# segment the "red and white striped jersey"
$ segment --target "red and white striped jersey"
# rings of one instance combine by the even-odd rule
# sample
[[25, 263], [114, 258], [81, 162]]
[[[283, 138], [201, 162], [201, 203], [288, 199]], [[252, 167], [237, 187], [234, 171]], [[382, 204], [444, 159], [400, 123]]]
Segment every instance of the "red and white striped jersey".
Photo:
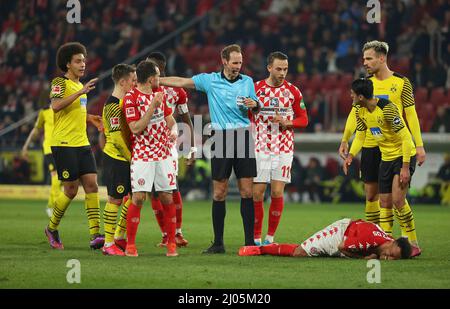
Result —
[[293, 153], [294, 145], [294, 133], [293, 128], [283, 130], [278, 128], [278, 124], [273, 124], [272, 121], [277, 113], [284, 118], [294, 122], [294, 127], [304, 127], [307, 123], [307, 115], [306, 108], [303, 102], [303, 97], [299, 89], [291, 83], [284, 81], [282, 85], [278, 87], [273, 87], [267, 84], [265, 79], [255, 83], [255, 89], [261, 109], [258, 114], [251, 114], [251, 119], [254, 123], [256, 132], [255, 141], [256, 146], [254, 151], [268, 154]]
[[[143, 161], [147, 162], [152, 161], [160, 161], [166, 159], [170, 154], [170, 148], [168, 142], [168, 133], [169, 131], [165, 119], [165, 117], [172, 115], [172, 109], [167, 106], [166, 97], [164, 95], [163, 102], [160, 107], [156, 108], [149, 124], [140, 134], [132, 134], [132, 161]], [[139, 120], [147, 111], [153, 99], [156, 92], [154, 90], [152, 94], [145, 94], [134, 88], [127, 93], [123, 99], [124, 105], [124, 113], [128, 123]], [[158, 88], [157, 92], [162, 91], [162, 89]]]

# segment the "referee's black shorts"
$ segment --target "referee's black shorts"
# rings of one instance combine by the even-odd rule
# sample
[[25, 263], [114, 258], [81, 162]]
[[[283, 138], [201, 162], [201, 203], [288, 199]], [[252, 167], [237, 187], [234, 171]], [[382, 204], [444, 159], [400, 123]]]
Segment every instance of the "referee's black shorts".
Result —
[[250, 128], [240, 128], [242, 129], [222, 130], [214, 130], [213, 134], [213, 142], [211, 149], [211, 171], [213, 180], [218, 180], [229, 179], [229, 178], [233, 169], [237, 179], [256, 177], [257, 173], [254, 145], [254, 140], [252, 136]]
[[58, 174], [58, 179], [62, 181], [73, 181], [79, 179], [83, 175], [93, 173], [97, 173], [96, 163], [90, 146], [71, 147], [51, 146], [52, 154], [56, 165], [56, 169]]
[[364, 183], [378, 182], [379, 170], [380, 165], [381, 161], [381, 153], [378, 146], [369, 148], [364, 147], [362, 148], [361, 161], [360, 169], [361, 179]]
[[107, 189], [107, 194], [112, 197], [116, 199], [121, 199], [127, 195], [131, 192], [130, 167], [130, 163], [126, 161], [118, 160], [111, 157], [105, 153], [103, 153], [103, 169], [105, 177], [105, 182]]
[[52, 153], [48, 153], [50, 154], [44, 154], [44, 164], [48, 169], [50, 173], [56, 170], [55, 161], [53, 157]]
[[[403, 157], [399, 157], [392, 161], [381, 161], [379, 175], [378, 185], [379, 189], [379, 193], [387, 194], [388, 193], [392, 193], [392, 189], [393, 179], [395, 175], [399, 175], [403, 164]], [[416, 163], [416, 156], [411, 156], [410, 161], [409, 170], [411, 179], [415, 171]]]

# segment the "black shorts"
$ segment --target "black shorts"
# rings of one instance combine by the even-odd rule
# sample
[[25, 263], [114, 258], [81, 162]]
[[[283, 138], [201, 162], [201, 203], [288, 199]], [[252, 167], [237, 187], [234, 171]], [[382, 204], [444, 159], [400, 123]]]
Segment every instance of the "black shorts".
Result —
[[79, 179], [83, 175], [91, 173], [97, 173], [96, 165], [94, 157], [90, 146], [70, 147], [52, 146], [52, 154], [56, 165], [56, 169], [58, 174], [58, 179], [62, 181], [73, 181]]
[[44, 163], [45, 165], [48, 169], [50, 173], [56, 170], [55, 161], [52, 154], [51, 153], [49, 154], [44, 154]]
[[[403, 157], [400, 157], [392, 161], [381, 161], [380, 168], [378, 184], [379, 188], [379, 193], [392, 193], [392, 186], [394, 175], [399, 175], [401, 168], [403, 164]], [[412, 156], [410, 159], [410, 166], [409, 168], [411, 179], [414, 173], [416, 165], [416, 156]]]
[[249, 178], [256, 177], [257, 173], [255, 154], [254, 145], [254, 141], [249, 127], [240, 129], [228, 130], [218, 130], [214, 131], [213, 142], [211, 149], [211, 171], [213, 180], [217, 180], [230, 179], [232, 169], [233, 169], [237, 179], [244, 178]]
[[105, 178], [105, 182], [107, 189], [107, 194], [112, 197], [116, 199], [121, 199], [127, 195], [131, 192], [130, 169], [130, 163], [126, 161], [117, 160], [104, 153], [103, 154], [103, 169]]
[[381, 153], [379, 147], [367, 148], [363, 147], [361, 157], [361, 164], [360, 168], [361, 180], [365, 183], [378, 182], [379, 170], [381, 159]]

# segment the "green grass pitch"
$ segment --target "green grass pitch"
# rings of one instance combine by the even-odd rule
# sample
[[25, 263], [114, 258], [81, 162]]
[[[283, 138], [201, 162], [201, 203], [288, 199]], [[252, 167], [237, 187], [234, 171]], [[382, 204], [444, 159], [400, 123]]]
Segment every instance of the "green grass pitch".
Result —
[[[243, 231], [238, 202], [228, 202], [225, 229], [225, 242], [227, 253], [223, 255], [202, 255], [201, 251], [207, 247], [212, 239], [211, 210], [210, 202], [188, 202], [184, 203], [183, 228], [185, 236], [190, 242], [189, 247], [179, 249], [179, 257], [171, 258], [165, 257], [165, 249], [155, 247], [160, 239], [160, 233], [148, 201], [143, 210], [137, 238], [137, 244], [140, 256], [136, 258], [103, 256], [100, 251], [91, 251], [89, 247], [87, 220], [82, 202], [74, 202], [69, 208], [60, 226], [60, 234], [65, 246], [65, 251], [51, 250], [43, 233], [48, 220], [45, 213], [45, 202], [0, 200], [0, 233], [2, 242], [0, 248], [0, 288], [135, 288], [202, 289], [217, 288], [221, 289], [314, 288], [450, 288], [450, 208], [438, 206], [413, 205], [419, 239], [424, 254], [417, 259], [396, 261], [381, 261], [381, 283], [367, 283], [368, 261], [331, 258], [295, 258], [266, 256], [254, 257], [239, 257], [236, 252], [243, 241]], [[298, 243], [318, 230], [343, 217], [364, 218], [363, 205], [333, 205], [287, 204], [276, 237], [277, 242]], [[69, 269], [66, 265], [69, 259], [78, 259], [81, 265], [81, 284], [69, 284], [65, 278]], [[268, 228], [266, 219], [263, 233]], [[397, 227], [394, 232], [400, 234]]]

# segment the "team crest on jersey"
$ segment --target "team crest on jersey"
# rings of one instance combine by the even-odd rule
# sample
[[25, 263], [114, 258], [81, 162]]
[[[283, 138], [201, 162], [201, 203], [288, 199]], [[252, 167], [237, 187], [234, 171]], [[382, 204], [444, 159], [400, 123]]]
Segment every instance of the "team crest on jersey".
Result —
[[283, 92], [283, 96], [286, 98], [288, 98], [290, 96], [290, 92], [288, 90], [284, 90]]
[[126, 116], [129, 117], [135, 117], [136, 115], [135, 113], [135, 109], [133, 107], [129, 107], [127, 108], [126, 109]]
[[119, 118], [117, 117], [113, 117], [110, 119], [110, 123], [111, 127], [117, 127], [119, 124]]
[[384, 124], [382, 117], [378, 116], [377, 119], [378, 124], [381, 126]]
[[272, 107], [279, 107], [279, 99], [277, 98], [274, 98], [270, 99], [270, 101], [269, 106]]
[[397, 87], [396, 84], [392, 84], [390, 90], [392, 92], [396, 92], [397, 91]]

